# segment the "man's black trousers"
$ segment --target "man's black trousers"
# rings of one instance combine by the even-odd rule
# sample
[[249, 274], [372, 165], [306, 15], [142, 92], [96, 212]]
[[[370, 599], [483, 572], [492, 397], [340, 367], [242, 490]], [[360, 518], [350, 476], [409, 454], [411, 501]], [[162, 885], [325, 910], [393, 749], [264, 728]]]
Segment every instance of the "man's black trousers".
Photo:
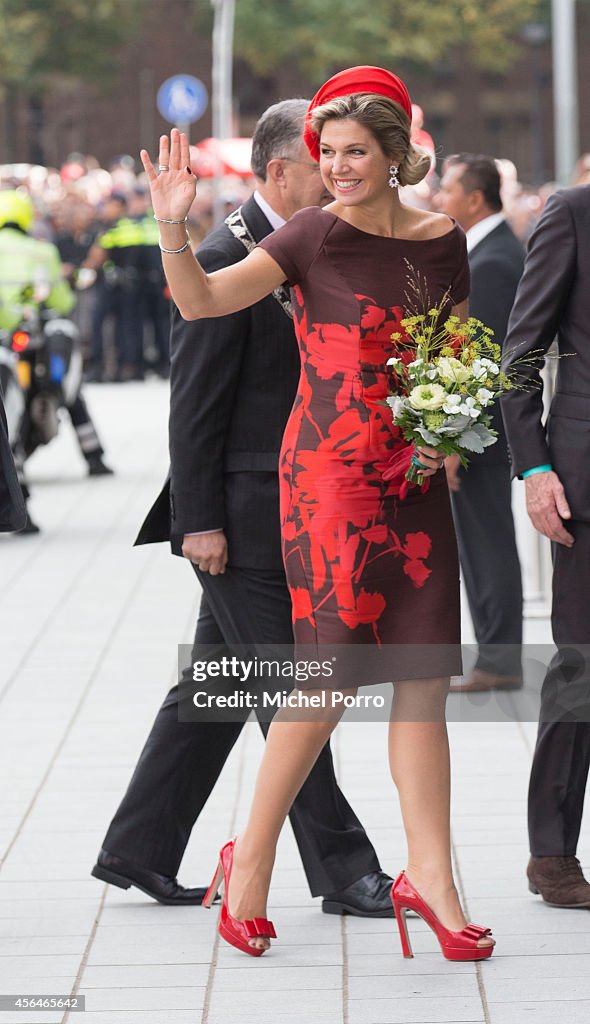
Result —
[[[108, 852], [163, 875], [176, 876], [193, 826], [211, 793], [249, 712], [242, 720], [215, 722], [178, 722], [179, 686], [175, 686], [168, 694], [157, 715], [125, 795], [102, 843]], [[376, 854], [362, 826], [336, 782], [330, 747], [327, 743], [291, 808], [290, 818], [312, 895], [325, 895], [342, 889], [369, 872], [380, 869]], [[291, 605], [283, 572], [228, 568], [224, 575], [212, 576], [194, 567], [203, 589], [194, 645], [292, 645]], [[197, 865], [198, 871], [208, 871], [211, 865]], [[229, 837], [219, 835], [219, 846]], [[269, 725], [260, 723], [265, 735]]]
[[575, 536], [575, 544], [571, 549], [559, 544], [553, 545], [553, 594], [552, 621], [553, 637], [558, 650], [550, 665], [543, 685], [539, 727], [530, 780], [528, 814], [530, 849], [533, 856], [575, 856], [580, 832], [590, 761], [590, 522], [565, 522], [565, 528]]

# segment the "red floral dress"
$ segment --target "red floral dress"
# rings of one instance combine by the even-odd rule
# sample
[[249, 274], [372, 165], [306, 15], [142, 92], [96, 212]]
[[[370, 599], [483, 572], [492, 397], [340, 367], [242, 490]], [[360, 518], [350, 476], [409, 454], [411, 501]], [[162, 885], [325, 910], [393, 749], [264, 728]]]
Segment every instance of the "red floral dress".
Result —
[[[329, 644], [386, 645], [395, 653], [392, 678], [419, 678], [460, 672], [459, 568], [454, 531], [444, 469], [434, 476], [426, 494], [415, 488], [401, 502], [398, 485], [384, 480], [382, 470], [391, 456], [407, 444], [394, 425], [389, 407], [384, 403], [390, 380], [386, 362], [395, 352], [394, 332], [404, 333], [400, 323], [410, 306], [417, 307], [413, 284], [419, 282], [429, 304], [438, 304], [450, 287], [449, 311], [469, 294], [469, 274], [464, 233], [456, 226], [440, 238], [412, 241], [371, 235], [318, 208], [307, 208], [259, 244], [280, 264], [292, 289], [295, 324], [301, 357], [301, 375], [297, 395], [284, 435], [280, 458], [281, 512], [284, 563], [293, 606], [294, 633], [299, 656], [309, 657], [312, 649], [320, 659]], [[369, 677], [354, 678], [355, 685], [377, 681]]]

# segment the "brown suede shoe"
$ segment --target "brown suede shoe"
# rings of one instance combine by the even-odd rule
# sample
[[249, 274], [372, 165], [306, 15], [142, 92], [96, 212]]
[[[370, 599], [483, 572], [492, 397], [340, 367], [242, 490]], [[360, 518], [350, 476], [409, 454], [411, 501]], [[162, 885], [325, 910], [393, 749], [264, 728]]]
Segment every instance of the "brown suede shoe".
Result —
[[483, 692], [493, 690], [512, 690], [521, 689], [523, 685], [522, 676], [502, 675], [487, 672], [476, 668], [466, 677], [459, 682], [451, 684], [449, 692], [458, 693]]
[[585, 879], [578, 859], [573, 856], [548, 856], [535, 858], [531, 856], [527, 869], [530, 891], [535, 894], [540, 894], [545, 902], [550, 906], [571, 909], [590, 909], [590, 885]]

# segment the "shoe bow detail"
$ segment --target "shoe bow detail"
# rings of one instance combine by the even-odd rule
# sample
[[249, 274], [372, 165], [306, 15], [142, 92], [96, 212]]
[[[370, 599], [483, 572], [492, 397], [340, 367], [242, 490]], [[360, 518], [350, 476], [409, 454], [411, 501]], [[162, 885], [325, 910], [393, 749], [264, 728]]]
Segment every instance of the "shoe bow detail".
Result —
[[477, 941], [492, 934], [491, 928], [485, 928], [481, 926], [472, 924], [468, 924], [460, 933], [461, 935], [474, 940]]
[[276, 932], [272, 922], [264, 918], [256, 918], [243, 921], [242, 923], [245, 931], [248, 938], [254, 938], [258, 937], [267, 938], [276, 938]]

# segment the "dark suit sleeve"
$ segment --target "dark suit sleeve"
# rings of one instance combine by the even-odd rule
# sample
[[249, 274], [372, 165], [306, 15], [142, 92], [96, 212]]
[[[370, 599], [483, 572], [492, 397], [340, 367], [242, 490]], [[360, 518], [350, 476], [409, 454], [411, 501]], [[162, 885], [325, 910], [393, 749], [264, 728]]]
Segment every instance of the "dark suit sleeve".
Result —
[[551, 462], [542, 420], [543, 406], [539, 359], [532, 367], [517, 366], [518, 359], [536, 352], [547, 352], [554, 339], [565, 310], [576, 269], [576, 236], [570, 209], [562, 194], [557, 193], [550, 198], [530, 241], [524, 270], [510, 318], [502, 368], [507, 372], [516, 371], [520, 387], [510, 391], [502, 399], [502, 410], [512, 456], [514, 474], [520, 475], [529, 468]]
[[[169, 427], [171, 470], [170, 502], [171, 506], [171, 534], [178, 535], [225, 527], [223, 464], [225, 440], [232, 413], [232, 405], [238, 382], [243, 351], [250, 332], [251, 313], [248, 309], [226, 316], [187, 322], [174, 307], [172, 314], [171, 349], [171, 393]], [[240, 256], [232, 257], [218, 250], [206, 247], [199, 251], [199, 262], [208, 273], [239, 261]]]

